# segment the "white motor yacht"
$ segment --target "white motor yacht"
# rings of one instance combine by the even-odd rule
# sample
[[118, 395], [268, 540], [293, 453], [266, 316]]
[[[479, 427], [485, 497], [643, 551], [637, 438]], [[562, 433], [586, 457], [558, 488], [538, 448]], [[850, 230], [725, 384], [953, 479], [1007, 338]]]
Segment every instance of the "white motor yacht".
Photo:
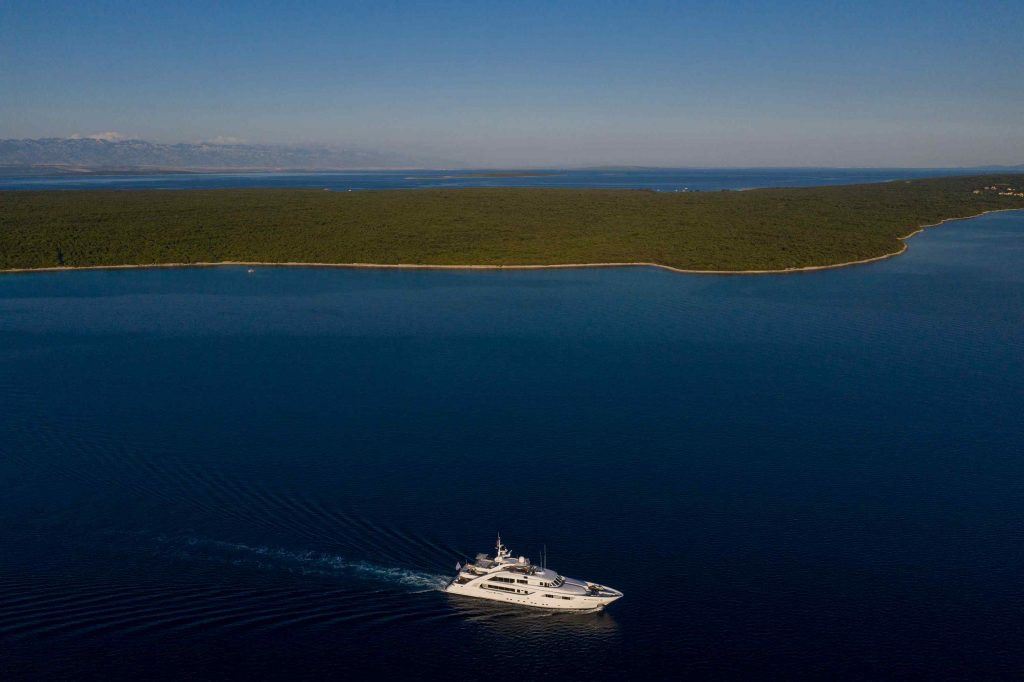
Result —
[[449, 593], [541, 608], [575, 611], [598, 611], [623, 596], [622, 592], [590, 582], [563, 577], [545, 566], [535, 566], [524, 556], [514, 557], [502, 543], [499, 534], [496, 546], [496, 554], [493, 559], [485, 554], [478, 554], [476, 560], [465, 565], [456, 564], [457, 573], [444, 590]]

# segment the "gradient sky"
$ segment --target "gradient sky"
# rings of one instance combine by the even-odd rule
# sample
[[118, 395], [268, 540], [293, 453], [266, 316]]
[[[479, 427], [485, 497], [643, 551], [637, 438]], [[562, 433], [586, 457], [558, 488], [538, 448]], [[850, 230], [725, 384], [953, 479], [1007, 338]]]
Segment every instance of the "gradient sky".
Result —
[[115, 131], [126, 136], [169, 142], [237, 138], [250, 142], [325, 142], [396, 151], [493, 166], [636, 164], [672, 166], [946, 166], [1024, 163], [1024, 7], [1018, 2], [506, 2], [191, 2], [61, 2], [0, 0], [0, 137], [42, 137]]

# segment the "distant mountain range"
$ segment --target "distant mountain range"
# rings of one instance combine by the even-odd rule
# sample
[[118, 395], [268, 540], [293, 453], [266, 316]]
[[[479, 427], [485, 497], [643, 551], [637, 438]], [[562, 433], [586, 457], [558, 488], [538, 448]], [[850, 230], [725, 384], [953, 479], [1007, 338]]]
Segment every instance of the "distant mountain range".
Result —
[[[158, 143], [137, 139], [125, 139], [114, 133], [101, 133], [86, 137], [22, 139], [0, 139], [0, 176], [111, 173], [123, 174], [212, 172], [217, 171], [310, 171], [449, 168], [470, 168], [469, 164], [448, 159], [425, 158], [384, 151], [375, 151], [335, 145], [299, 144], [248, 144], [229, 140], [198, 143]], [[607, 165], [580, 168], [588, 170], [655, 170], [662, 167]], [[987, 166], [960, 169], [974, 171], [1024, 171], [1024, 164], [1017, 165]]]
[[102, 170], [130, 171], [135, 170], [186, 171], [241, 170], [329, 170], [438, 167], [448, 164], [391, 153], [328, 145], [286, 145], [187, 143], [166, 144], [134, 139], [113, 140], [77, 138], [0, 139], [0, 173], [37, 168], [49, 172], [87, 173]]

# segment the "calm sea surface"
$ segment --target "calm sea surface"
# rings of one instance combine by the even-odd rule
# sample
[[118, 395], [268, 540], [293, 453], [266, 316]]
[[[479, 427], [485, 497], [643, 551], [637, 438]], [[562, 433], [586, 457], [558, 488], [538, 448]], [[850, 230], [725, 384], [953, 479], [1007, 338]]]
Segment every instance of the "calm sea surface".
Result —
[[[8, 275], [0, 277], [0, 679], [72, 677], [443, 678], [679, 679], [687, 674], [750, 678], [814, 676], [1020, 678], [1024, 671], [1024, 212], [954, 222], [914, 238], [906, 255], [868, 266], [787, 276], [686, 276], [648, 268], [488, 272], [359, 271], [300, 268], [213, 268]], [[459, 560], [490, 549], [498, 530], [515, 553], [536, 557], [543, 543], [558, 571], [620, 588], [627, 596], [600, 615], [558, 615], [454, 598], [439, 591]]]
[[0, 190], [77, 189], [200, 189], [274, 187], [330, 189], [334, 191], [388, 189], [482, 187], [545, 187], [625, 189], [652, 189], [658, 191], [704, 191], [766, 187], [796, 187], [864, 183], [980, 172], [976, 170], [952, 169], [652, 169], [646, 170], [542, 170], [532, 177], [488, 177], [479, 175], [480, 171], [360, 171], [337, 173], [261, 173], [83, 176], [0, 176]]

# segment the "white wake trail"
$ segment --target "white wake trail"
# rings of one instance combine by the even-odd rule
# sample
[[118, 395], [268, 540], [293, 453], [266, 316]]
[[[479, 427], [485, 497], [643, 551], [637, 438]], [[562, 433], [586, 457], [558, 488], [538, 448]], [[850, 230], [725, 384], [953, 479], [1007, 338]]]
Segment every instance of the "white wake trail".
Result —
[[385, 566], [362, 560], [352, 561], [338, 555], [312, 550], [299, 551], [276, 547], [225, 542], [192, 537], [186, 539], [186, 545], [178, 555], [184, 558], [203, 558], [213, 560], [221, 560], [234, 565], [246, 565], [269, 570], [282, 570], [294, 573], [322, 575], [348, 575], [368, 580], [431, 590], [442, 589], [448, 581], [446, 576], [403, 568]]

